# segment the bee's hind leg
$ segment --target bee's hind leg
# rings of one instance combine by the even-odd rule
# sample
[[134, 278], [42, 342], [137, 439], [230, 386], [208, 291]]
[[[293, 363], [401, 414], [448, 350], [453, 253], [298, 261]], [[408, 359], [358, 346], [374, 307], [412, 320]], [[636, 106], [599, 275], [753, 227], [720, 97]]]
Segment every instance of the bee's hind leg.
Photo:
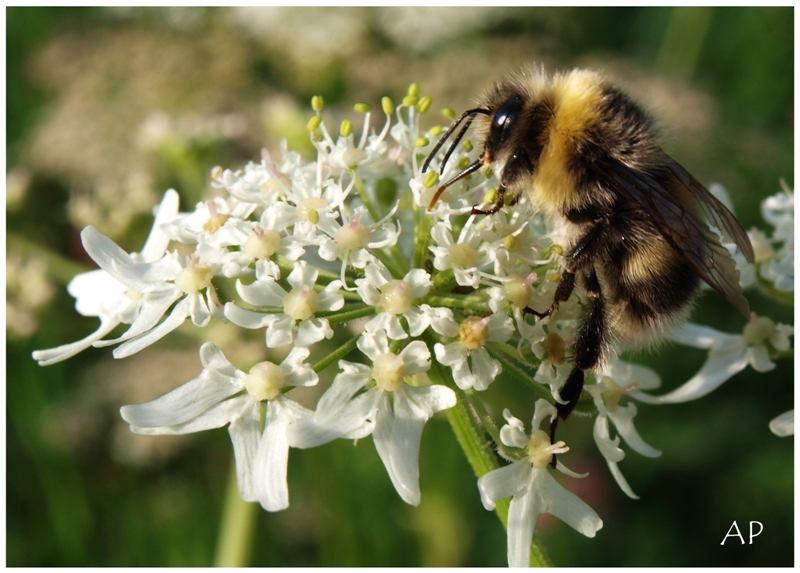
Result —
[[[594, 267], [590, 267], [584, 271], [583, 276], [588, 294], [593, 297], [591, 308], [585, 319], [573, 348], [573, 360], [576, 365], [570, 373], [559, 393], [561, 397], [566, 403], [556, 403], [557, 416], [551, 424], [550, 431], [551, 444], [555, 442], [555, 434], [559, 419], [566, 419], [575, 408], [580, 398], [584, 384], [585, 370], [593, 369], [601, 362], [606, 330], [606, 318], [605, 301]], [[556, 468], [556, 455], [551, 462], [552, 467]]]

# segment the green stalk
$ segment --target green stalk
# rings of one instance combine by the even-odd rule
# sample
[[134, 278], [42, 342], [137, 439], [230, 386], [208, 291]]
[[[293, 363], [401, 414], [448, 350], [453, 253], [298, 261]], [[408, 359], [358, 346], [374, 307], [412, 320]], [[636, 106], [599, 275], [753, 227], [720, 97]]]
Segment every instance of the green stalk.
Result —
[[312, 366], [314, 372], [319, 373], [332, 364], [343, 358], [350, 352], [356, 348], [357, 342], [361, 335], [357, 334], [344, 344], [335, 350], [335, 351]]
[[[447, 417], [459, 443], [476, 475], [480, 477], [500, 466], [487, 438], [484, 430], [466, 393], [456, 387], [452, 378], [439, 363], [433, 360], [429, 372], [429, 377], [432, 383], [445, 385], [456, 391], [457, 401], [455, 406], [445, 411]], [[546, 556], [535, 537], [532, 540], [530, 566], [535, 567], [552, 566], [552, 562]], [[497, 500], [495, 512], [503, 525], [507, 530], [508, 521], [509, 499]]]
[[343, 323], [375, 314], [376, 308], [363, 303], [357, 304], [349, 305], [338, 311], [322, 312], [316, 313], [315, 317], [326, 318], [331, 325]]
[[227, 485], [214, 563], [214, 567], [244, 567], [249, 566], [255, 530], [256, 519], [259, 507], [258, 503], [247, 503], [239, 495], [235, 460], [231, 465], [231, 469]]
[[487, 297], [479, 295], [428, 295], [421, 301], [435, 307], [440, 306], [451, 308], [459, 308], [471, 310], [478, 312], [484, 312], [489, 311]]
[[[432, 217], [424, 215], [420, 221], [417, 217], [415, 227], [415, 249], [413, 257], [413, 264], [414, 268], [423, 268], [428, 255], [428, 246], [430, 238], [430, 231], [432, 227]], [[415, 206], [415, 211], [418, 211], [418, 207]]]
[[516, 364], [517, 359], [516, 349], [505, 343], [493, 342], [489, 341], [485, 347], [491, 356], [500, 362], [503, 368], [503, 372], [517, 379], [530, 388], [552, 403], [553, 398], [549, 390], [542, 385], [534, 381], [532, 375], [526, 372]]

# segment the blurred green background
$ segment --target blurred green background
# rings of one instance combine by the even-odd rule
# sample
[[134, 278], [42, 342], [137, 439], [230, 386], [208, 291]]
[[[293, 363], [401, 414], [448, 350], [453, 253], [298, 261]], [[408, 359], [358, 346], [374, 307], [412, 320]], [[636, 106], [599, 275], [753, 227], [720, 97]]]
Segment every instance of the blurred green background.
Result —
[[[78, 316], [64, 287], [72, 275], [93, 265], [80, 247], [79, 230], [91, 223], [131, 252], [140, 248], [151, 223], [151, 209], [168, 186], [177, 188], [185, 208], [206, 197], [211, 166], [238, 168], [286, 136], [293, 148], [306, 150], [310, 95], [324, 95], [328, 125], [337, 125], [358, 100], [378, 105], [383, 94], [399, 100], [412, 80], [441, 107], [462, 110], [492, 82], [530, 61], [543, 62], [550, 71], [577, 66], [599, 68], [649, 107], [665, 128], [667, 150], [704, 183], [720, 182], [728, 189], [744, 228], [761, 225], [760, 200], [778, 191], [780, 177], [793, 187], [793, 8], [522, 9], [468, 8], [63, 9], [7, 8], [7, 541], [7, 566], [207, 566], [213, 564], [232, 452], [225, 429], [181, 438], [132, 436], [117, 414], [120, 405], [151, 400], [199, 373], [198, 336], [216, 340], [235, 364], [263, 354], [263, 336], [221, 326], [198, 332], [188, 327], [136, 356], [115, 363], [107, 349], [93, 349], [58, 365], [41, 368], [30, 357], [31, 351], [75, 341], [97, 328], [96, 320]], [[657, 408], [640, 405], [637, 427], [646, 441], [664, 452], [654, 461], [630, 452], [620, 467], [640, 499], [631, 501], [620, 492], [591, 440], [591, 420], [574, 418], [563, 427], [574, 471], [591, 471], [590, 478], [565, 483], [599, 512], [605, 524], [595, 539], [586, 539], [557, 520], [543, 517], [536, 528], [555, 563], [562, 566], [789, 566], [793, 564], [793, 438], [777, 438], [766, 428], [769, 420], [793, 406], [793, 365], [786, 359], [767, 375], [745, 371], [705, 398], [689, 404]], [[443, 417], [434, 419], [423, 435], [420, 472], [423, 502], [415, 509], [397, 497], [369, 438], [357, 446], [341, 441], [308, 451], [292, 451], [289, 467], [291, 507], [280, 514], [258, 511], [250, 564], [265, 566], [504, 566], [506, 535], [495, 515], [482, 509], [474, 478]], [[666, 388], [674, 388], [697, 371], [705, 354], [678, 346], [637, 357], [658, 370]], [[717, 295], [706, 295], [694, 320], [731, 332], [741, 332], [742, 319]], [[532, 396], [501, 380], [494, 383], [487, 399], [520, 404], [515, 414], [528, 422]], [[754, 311], [791, 325], [793, 311], [754, 292], [749, 296]], [[763, 533], [750, 545], [722, 541], [734, 520], [746, 536], [750, 520], [763, 523]]]

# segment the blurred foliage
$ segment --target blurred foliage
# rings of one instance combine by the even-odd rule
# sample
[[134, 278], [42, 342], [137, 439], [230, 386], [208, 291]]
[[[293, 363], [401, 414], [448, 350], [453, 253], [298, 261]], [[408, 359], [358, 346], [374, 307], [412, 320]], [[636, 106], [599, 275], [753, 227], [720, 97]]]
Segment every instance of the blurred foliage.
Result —
[[[177, 439], [133, 437], [117, 415], [119, 405], [149, 400], [197, 375], [197, 336], [208, 336], [249, 357], [263, 351], [263, 335], [187, 329], [137, 356], [115, 363], [107, 350], [91, 350], [47, 369], [35, 365], [29, 353], [82, 338], [97, 325], [76, 315], [63, 286], [76, 268], [91, 266], [77, 235], [84, 224], [96, 224], [128, 250], [140, 249], [150, 224], [150, 209], [167, 187], [174, 186], [188, 206], [206, 196], [208, 173], [215, 164], [236, 168], [286, 137], [293, 148], [309, 152], [305, 127], [311, 94], [322, 94], [333, 124], [352, 115], [352, 103], [401, 96], [410, 81], [418, 81], [437, 105], [462, 109], [491, 82], [528, 61], [542, 61], [551, 69], [578, 66], [599, 67], [652, 107], [668, 133], [666, 148], [702, 181], [725, 184], [744, 226], [761, 225], [759, 201], [778, 190], [781, 176], [793, 187], [793, 8], [589, 8], [111, 9], [7, 8], [7, 257], [45, 260], [55, 293], [34, 308], [7, 300], [7, 566], [208, 566], [213, 560], [232, 454], [226, 430]], [[590, 478], [565, 484], [598, 510], [605, 523], [597, 538], [587, 539], [546, 515], [537, 527], [555, 563], [565, 566], [787, 566], [793, 565], [793, 438], [775, 438], [766, 423], [793, 403], [793, 366], [786, 360], [769, 374], [742, 373], [705, 399], [679, 406], [641, 407], [637, 425], [645, 440], [664, 451], [656, 461], [629, 454], [621, 467], [640, 500], [629, 500], [619, 491], [590, 438], [590, 420], [575, 418], [563, 427], [574, 471], [591, 471]], [[424, 432], [420, 467], [423, 505], [410, 508], [397, 497], [369, 438], [354, 446], [342, 441], [308, 451], [292, 451], [289, 469], [291, 508], [275, 515], [259, 510], [250, 563], [265, 566], [504, 566], [506, 536], [495, 516], [482, 508], [473, 476], [442, 417]], [[669, 348], [642, 356], [672, 389], [696, 372], [705, 357], [700, 351]], [[741, 320], [718, 296], [706, 295], [694, 319], [732, 333], [741, 330]], [[533, 399], [500, 379], [486, 395], [495, 404], [516, 404], [514, 415], [529, 420]], [[735, 519], [744, 534], [750, 521], [761, 521], [765, 531], [750, 544], [720, 543]], [[791, 324], [793, 312], [753, 293], [750, 303], [757, 312]]]

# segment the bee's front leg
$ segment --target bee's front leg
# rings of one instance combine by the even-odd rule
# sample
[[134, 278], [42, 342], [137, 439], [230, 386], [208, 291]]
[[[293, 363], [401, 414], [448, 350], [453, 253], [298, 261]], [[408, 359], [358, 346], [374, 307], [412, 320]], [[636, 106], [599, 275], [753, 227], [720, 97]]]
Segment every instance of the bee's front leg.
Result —
[[591, 264], [596, 255], [602, 234], [607, 224], [601, 220], [596, 223], [566, 256], [566, 265], [559, 281], [553, 301], [549, 309], [544, 312], [539, 312], [528, 306], [522, 311], [526, 314], [532, 314], [540, 318], [545, 318], [557, 310], [561, 302], [568, 300], [574, 290], [575, 282], [575, 273]]
[[[491, 208], [484, 210], [473, 207], [472, 214], [481, 214], [486, 215], [495, 213], [501, 209], [505, 203], [505, 194], [508, 187], [525, 175], [530, 175], [533, 171], [533, 166], [527, 155], [523, 149], [516, 149], [504, 166], [500, 186], [498, 190], [496, 202]], [[516, 203], [518, 199], [518, 194], [510, 204], [512, 205]]]

